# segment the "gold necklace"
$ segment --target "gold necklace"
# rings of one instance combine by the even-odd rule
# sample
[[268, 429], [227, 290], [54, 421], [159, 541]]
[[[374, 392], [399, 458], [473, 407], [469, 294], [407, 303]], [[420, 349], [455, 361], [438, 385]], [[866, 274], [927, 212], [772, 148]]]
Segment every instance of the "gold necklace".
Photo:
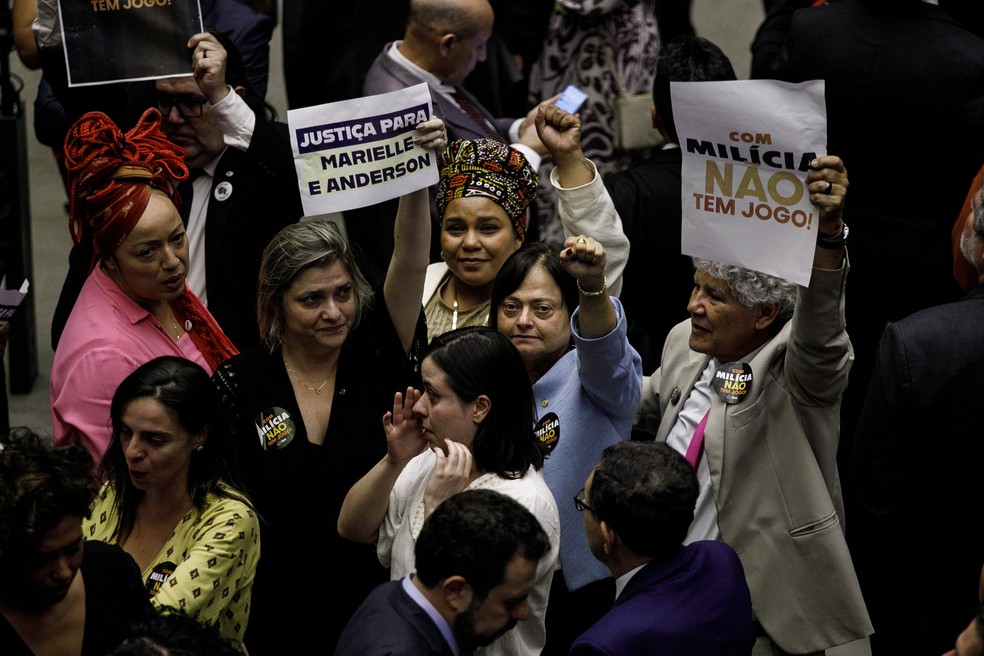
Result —
[[312, 387], [303, 382], [289, 365], [285, 357], [283, 357], [283, 361], [289, 374], [291, 374], [297, 382], [307, 389], [314, 392], [319, 396], [331, 378], [334, 372], [330, 373], [318, 387]]
[[164, 330], [173, 341], [177, 342], [183, 334], [175, 316], [168, 303], [168, 317], [171, 327], [169, 328], [164, 321], [158, 318], [158, 320]]
[[[456, 286], [455, 284], [453, 291], [453, 295], [452, 308], [453, 312], [452, 317], [452, 323], [451, 330], [456, 330], [458, 321], [458, 299]], [[490, 313], [486, 313], [485, 317], [481, 325], [487, 326]]]
[[453, 307], [452, 325], [451, 330], [455, 330], [457, 328], [458, 316], [458, 301], [456, 287], [453, 293]]

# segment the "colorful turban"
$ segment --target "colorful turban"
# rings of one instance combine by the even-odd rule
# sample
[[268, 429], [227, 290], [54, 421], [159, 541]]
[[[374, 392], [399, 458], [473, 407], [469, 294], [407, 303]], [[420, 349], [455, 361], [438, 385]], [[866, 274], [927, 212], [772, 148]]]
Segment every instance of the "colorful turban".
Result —
[[445, 166], [441, 169], [436, 201], [438, 211], [442, 218], [449, 202], [454, 199], [466, 197], [487, 197], [502, 207], [510, 218], [517, 237], [523, 241], [526, 230], [526, 209], [534, 198], [538, 183], [537, 174], [522, 153], [498, 141], [490, 139], [458, 140], [451, 143], [444, 155]]
[[99, 111], [84, 114], [70, 129], [64, 142], [65, 162], [69, 175], [69, 226], [74, 242], [79, 244], [83, 235], [83, 221], [87, 222], [92, 231], [96, 258], [110, 257], [130, 233], [145, 210], [153, 190], [164, 191], [176, 206], [181, 206], [176, 183], [187, 178], [189, 173], [184, 161], [185, 151], [169, 141], [160, 128], [161, 115], [157, 109], [151, 108], [144, 112], [136, 126], [124, 134], [109, 117]]

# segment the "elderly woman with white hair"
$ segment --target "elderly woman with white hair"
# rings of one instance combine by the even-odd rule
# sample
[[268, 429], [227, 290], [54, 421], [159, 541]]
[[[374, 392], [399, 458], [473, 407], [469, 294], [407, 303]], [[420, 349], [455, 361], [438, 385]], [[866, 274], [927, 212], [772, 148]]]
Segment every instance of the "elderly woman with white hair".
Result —
[[841, 158], [825, 155], [814, 160], [806, 181], [811, 201], [818, 206], [820, 219], [810, 287], [797, 287], [781, 279], [729, 265], [695, 260], [694, 286], [688, 306], [692, 319], [677, 325], [667, 337], [660, 368], [645, 383], [636, 427], [649, 431], [686, 456], [698, 474], [701, 489], [687, 541], [721, 539], [739, 552], [751, 593], [758, 638], [755, 653], [812, 653], [859, 640], [858, 653], [866, 653], [871, 626], [842, 529], [843, 503], [836, 463], [841, 399], [854, 355], [845, 323], [844, 292], [848, 263], [845, 248], [848, 231], [841, 218], [848, 180]]

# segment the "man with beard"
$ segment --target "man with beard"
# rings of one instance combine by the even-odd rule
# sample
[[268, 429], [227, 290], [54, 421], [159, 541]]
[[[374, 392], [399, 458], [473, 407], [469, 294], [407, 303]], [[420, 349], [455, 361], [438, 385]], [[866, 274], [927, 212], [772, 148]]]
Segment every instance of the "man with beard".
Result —
[[377, 587], [355, 613], [343, 632], [335, 652], [335, 656], [410, 655], [459, 656], [491, 643], [528, 616], [527, 598], [533, 587], [538, 562], [549, 550], [548, 538], [535, 517], [516, 501], [497, 492], [479, 489], [462, 491], [441, 504], [426, 521], [417, 540], [415, 551], [417, 572], [398, 581], [392, 581]]

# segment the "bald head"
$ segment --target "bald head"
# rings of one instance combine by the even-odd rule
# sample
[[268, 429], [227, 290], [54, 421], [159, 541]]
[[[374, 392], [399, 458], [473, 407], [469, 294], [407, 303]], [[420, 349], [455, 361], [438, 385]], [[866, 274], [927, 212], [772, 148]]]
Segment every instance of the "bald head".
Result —
[[453, 33], [465, 37], [483, 28], [491, 28], [493, 20], [493, 9], [487, 0], [412, 0], [408, 20], [408, 32], [412, 29], [420, 29], [432, 32]]
[[400, 47], [400, 52], [417, 65], [434, 74], [446, 84], [459, 85], [472, 70], [477, 62], [485, 60], [485, 45], [491, 34], [494, 18], [492, 7], [487, 0], [412, 0], [404, 40]]

